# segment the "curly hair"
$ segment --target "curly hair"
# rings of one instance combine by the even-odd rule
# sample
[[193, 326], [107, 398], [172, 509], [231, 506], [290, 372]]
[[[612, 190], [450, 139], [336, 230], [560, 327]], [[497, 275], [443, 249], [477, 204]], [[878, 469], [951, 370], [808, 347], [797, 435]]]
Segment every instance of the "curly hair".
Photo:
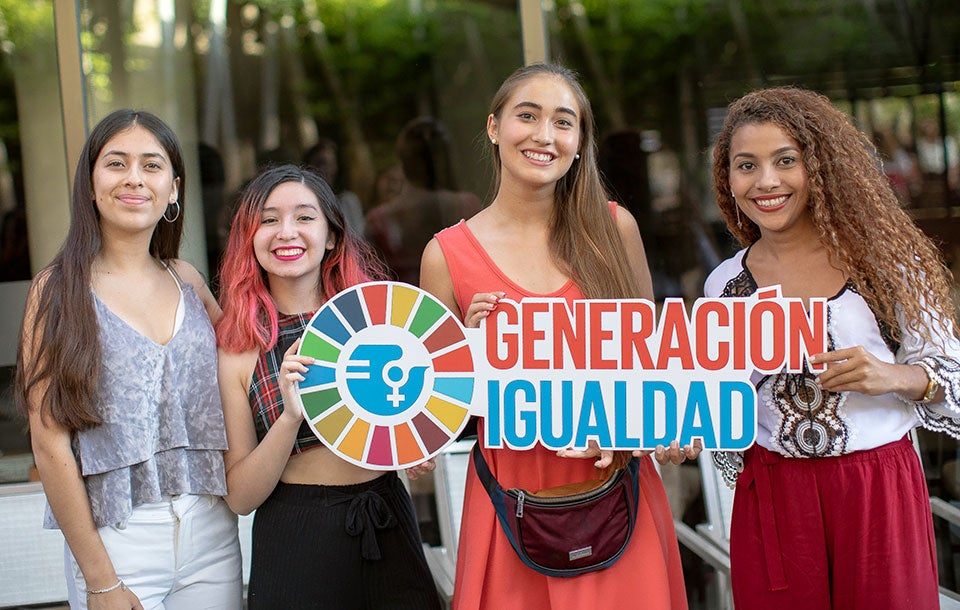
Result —
[[[530, 78], [545, 76], [562, 80], [572, 91], [580, 110], [580, 157], [557, 183], [550, 236], [550, 248], [556, 260], [575, 281], [586, 298], [639, 298], [641, 291], [635, 272], [631, 269], [615, 219], [608, 206], [609, 197], [601, 181], [597, 163], [596, 127], [590, 102], [575, 72], [558, 64], [539, 63], [519, 68], [503, 82], [492, 101], [490, 112], [499, 122], [506, 103], [517, 87]], [[501, 163], [497, 144], [491, 143], [491, 153], [494, 164], [493, 191], [499, 190], [501, 176]]]
[[901, 337], [901, 316], [906, 330], [932, 343], [934, 335], [928, 316], [944, 321], [955, 321], [956, 307], [951, 297], [952, 278], [936, 245], [917, 226], [903, 209], [882, 170], [871, 140], [851, 123], [850, 119], [821, 94], [800, 88], [780, 87], [751, 92], [730, 105], [723, 127], [716, 140], [713, 156], [713, 175], [716, 200], [729, 230], [744, 247], [760, 239], [760, 228], [744, 215], [740, 215], [730, 189], [730, 150], [733, 133], [746, 124], [771, 123], [779, 127], [799, 144], [808, 180], [808, 204], [812, 220], [829, 255], [853, 283], [881, 322], [889, 327], [898, 341]]
[[319, 270], [317, 291], [324, 301], [355, 284], [387, 278], [382, 264], [368, 244], [348, 228], [336, 197], [328, 184], [315, 172], [288, 164], [265, 170], [250, 182], [244, 190], [230, 232], [221, 267], [221, 295], [223, 314], [215, 325], [218, 344], [228, 352], [241, 352], [256, 348], [265, 351], [273, 348], [277, 341], [278, 325], [278, 311], [269, 290], [266, 274], [256, 258], [253, 243], [254, 237], [261, 224], [261, 213], [271, 193], [282, 184], [293, 181], [302, 184], [316, 196], [330, 231], [335, 237], [335, 247], [325, 253]]

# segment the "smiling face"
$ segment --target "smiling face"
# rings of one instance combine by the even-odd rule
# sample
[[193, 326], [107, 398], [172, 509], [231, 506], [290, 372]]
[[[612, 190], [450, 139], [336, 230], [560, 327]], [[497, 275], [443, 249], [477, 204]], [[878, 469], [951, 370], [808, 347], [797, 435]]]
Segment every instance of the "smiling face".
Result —
[[271, 279], [278, 278], [297, 279], [310, 276], [311, 281], [319, 281], [320, 267], [326, 251], [333, 248], [336, 239], [330, 230], [320, 204], [315, 194], [301, 182], [284, 182], [276, 187], [267, 198], [260, 216], [260, 223], [253, 237], [254, 252], [259, 263]]
[[570, 170], [580, 145], [580, 116], [581, 110], [571, 87], [559, 77], [551, 75], [534, 75], [518, 84], [503, 106], [498, 116], [489, 115], [487, 127], [489, 137], [497, 141], [501, 168], [501, 184], [516, 181], [535, 187], [552, 186]]
[[118, 230], [125, 232], [152, 232], [169, 204], [175, 202], [178, 196], [179, 178], [175, 178], [171, 163], [167, 153], [154, 135], [145, 128], [135, 125], [130, 128], [119, 132], [110, 139], [102, 149], [94, 165], [92, 176], [93, 194], [99, 214], [102, 229], [108, 233]]
[[729, 168], [729, 179], [731, 190], [741, 211], [760, 228], [761, 235], [812, 228], [808, 205], [808, 180], [799, 144], [780, 127], [772, 123], [747, 123], [737, 129], [732, 135], [730, 143]]

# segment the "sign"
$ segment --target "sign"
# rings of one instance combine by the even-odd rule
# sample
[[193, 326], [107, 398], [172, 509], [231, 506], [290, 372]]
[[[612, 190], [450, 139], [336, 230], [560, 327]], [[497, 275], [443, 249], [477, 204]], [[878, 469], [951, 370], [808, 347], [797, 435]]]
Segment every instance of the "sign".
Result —
[[782, 370], [801, 372], [808, 357], [826, 350], [826, 300], [813, 299], [808, 310], [802, 300], [781, 298], [778, 288], [767, 289], [750, 298], [698, 299], [689, 311], [681, 299], [667, 299], [660, 309], [647, 300], [582, 300], [571, 304], [562, 299], [502, 300], [479, 329], [468, 329], [434, 296], [410, 285], [393, 282], [373, 282], [352, 287], [331, 299], [310, 319], [298, 352], [316, 359], [298, 389], [309, 425], [323, 442], [345, 460], [372, 469], [407, 468], [432, 457], [458, 436], [471, 416], [486, 417], [485, 446], [524, 449], [540, 444], [553, 449], [584, 448], [591, 439], [605, 449], [651, 449], [678, 439], [682, 446], [700, 437], [706, 450], [740, 450], [749, 447], [756, 437], [756, 392], [750, 377]]

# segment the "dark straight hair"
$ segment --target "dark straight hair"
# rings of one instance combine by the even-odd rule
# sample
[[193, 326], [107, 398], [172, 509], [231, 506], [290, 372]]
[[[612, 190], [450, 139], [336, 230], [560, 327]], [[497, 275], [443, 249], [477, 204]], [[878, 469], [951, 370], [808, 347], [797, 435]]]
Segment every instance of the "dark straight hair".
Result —
[[[51, 263], [38, 274], [31, 289], [32, 302], [36, 302], [36, 311], [29, 321], [25, 315], [18, 351], [15, 396], [20, 412], [27, 415], [31, 393], [39, 390], [41, 395], [33, 397], [43, 416], [51, 415], [57, 423], [71, 430], [87, 429], [102, 422], [95, 408], [102, 359], [91, 285], [91, 266], [102, 245], [100, 218], [94, 197], [93, 170], [104, 147], [116, 134], [138, 126], [144, 128], [156, 138], [169, 158], [174, 180], [179, 179], [178, 191], [181, 212], [174, 222], [159, 221], [148, 245], [151, 255], [165, 261], [177, 257], [182, 234], [185, 179], [182, 149], [176, 136], [167, 124], [149, 112], [122, 108], [113, 112], [100, 121], [90, 133], [80, 154], [75, 173], [71, 204], [71, 221], [64, 244]], [[30, 341], [29, 362], [24, 362], [24, 344]]]

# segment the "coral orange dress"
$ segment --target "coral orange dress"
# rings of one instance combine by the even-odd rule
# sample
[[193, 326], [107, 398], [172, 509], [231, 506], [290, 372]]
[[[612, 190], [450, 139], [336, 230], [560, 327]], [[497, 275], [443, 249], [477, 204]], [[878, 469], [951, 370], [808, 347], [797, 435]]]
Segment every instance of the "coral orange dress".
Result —
[[[614, 565], [606, 569], [571, 578], [547, 577], [525, 566], [515, 553], [500, 527], [490, 499], [476, 475], [472, 462], [467, 473], [463, 514], [461, 524], [453, 608], [457, 610], [507, 609], [580, 610], [597, 606], [598, 602], [609, 608], [642, 608], [646, 610], [677, 610], [687, 608], [687, 604], [678, 546], [671, 513], [662, 483], [650, 457], [641, 459], [639, 504], [635, 530], [627, 549]], [[518, 301], [525, 297], [548, 297], [572, 300], [584, 298], [572, 280], [553, 294], [535, 295], [516, 285], [496, 266], [463, 221], [437, 235], [451, 275], [456, 299], [461, 311], [466, 311], [474, 295], [479, 292], [504, 291], [508, 298]], [[560, 458], [551, 450], [538, 446], [530, 450], [482, 449], [492, 473], [504, 488], [516, 487], [534, 490], [589, 480], [597, 475], [591, 459]], [[479, 425], [479, 437], [483, 438], [483, 421]]]

